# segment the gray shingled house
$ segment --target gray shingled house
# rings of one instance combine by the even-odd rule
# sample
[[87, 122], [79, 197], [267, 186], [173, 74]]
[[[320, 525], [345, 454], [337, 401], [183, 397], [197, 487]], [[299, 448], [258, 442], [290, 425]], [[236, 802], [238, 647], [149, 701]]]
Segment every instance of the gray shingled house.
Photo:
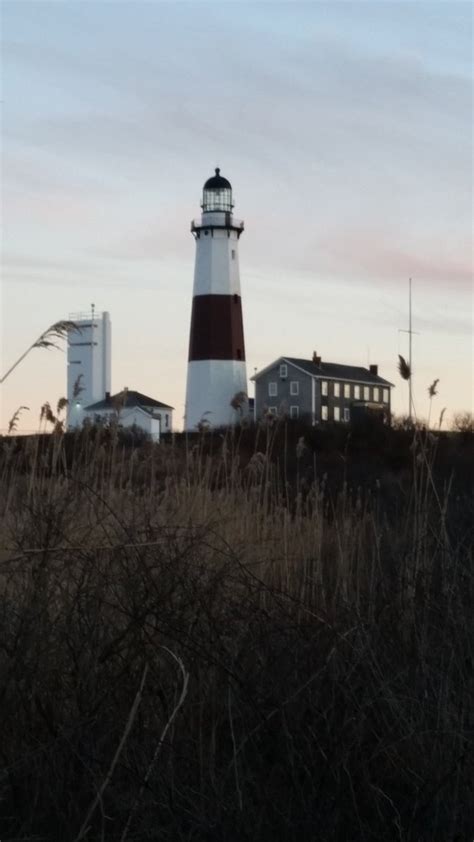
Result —
[[390, 420], [391, 392], [393, 384], [378, 375], [378, 365], [371, 365], [367, 368], [323, 361], [315, 352], [311, 360], [282, 356], [250, 378], [255, 382], [255, 420], [267, 414], [284, 415], [294, 419], [299, 418], [306, 420], [314, 425], [326, 422], [348, 422], [368, 413], [379, 415], [387, 424]]

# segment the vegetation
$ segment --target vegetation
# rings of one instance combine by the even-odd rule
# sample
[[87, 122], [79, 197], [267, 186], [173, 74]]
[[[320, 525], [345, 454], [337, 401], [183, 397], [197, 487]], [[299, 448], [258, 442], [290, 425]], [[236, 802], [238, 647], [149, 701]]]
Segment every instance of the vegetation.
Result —
[[93, 428], [74, 434], [0, 439], [0, 768], [0, 837], [2, 841], [95, 842], [295, 840], [399, 840], [403, 842], [471, 840], [474, 827], [472, 561], [472, 499], [468, 479], [473, 457], [473, 435], [433, 434], [411, 429], [309, 430], [288, 424], [216, 434], [177, 437], [157, 446], [114, 428]]

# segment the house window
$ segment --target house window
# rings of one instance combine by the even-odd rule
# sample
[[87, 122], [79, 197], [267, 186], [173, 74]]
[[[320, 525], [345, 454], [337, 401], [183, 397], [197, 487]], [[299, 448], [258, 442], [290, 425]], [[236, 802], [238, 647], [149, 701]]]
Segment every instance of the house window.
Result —
[[299, 394], [299, 382], [297, 381], [291, 381], [290, 384], [290, 395], [291, 395], [295, 396]]
[[326, 381], [322, 381], [321, 384], [321, 395], [323, 396], [327, 396], [328, 394], [328, 382]]
[[272, 406], [268, 407], [268, 414], [275, 415], [276, 417], [277, 413], [277, 407], [275, 406]]
[[344, 398], [350, 398], [350, 388], [351, 390], [350, 384], [344, 384]]
[[338, 422], [340, 421], [340, 408], [337, 406], [335, 406], [334, 409], [334, 420]]
[[345, 407], [344, 410], [344, 422], [349, 422], [350, 420], [350, 409], [347, 407]]
[[323, 405], [321, 408], [321, 418], [323, 421], [327, 421], [328, 419], [328, 409], [327, 405]]
[[334, 397], [340, 397], [340, 384], [338, 383], [334, 383]]
[[354, 388], [354, 399], [356, 400], [360, 400], [360, 387], [359, 385], [355, 385]]
[[387, 389], [383, 389], [383, 400], [385, 403], [389, 403], [389, 390]]
[[269, 382], [268, 387], [268, 392], [269, 396], [273, 397], [277, 396], [277, 382]]
[[364, 388], [364, 400], [366, 400], [366, 401], [370, 400], [370, 387], [366, 386]]
[[234, 249], [233, 250], [232, 248], [231, 253], [232, 260], [235, 260], [236, 253]]
[[281, 364], [280, 367], [280, 377], [282, 378], [286, 378], [287, 376], [287, 365], [285, 364]]
[[297, 406], [290, 406], [290, 418], [294, 419], [298, 418], [299, 414], [299, 407]]
[[376, 402], [380, 401], [379, 400], [379, 389], [378, 387], [374, 387], [373, 392], [373, 400]]

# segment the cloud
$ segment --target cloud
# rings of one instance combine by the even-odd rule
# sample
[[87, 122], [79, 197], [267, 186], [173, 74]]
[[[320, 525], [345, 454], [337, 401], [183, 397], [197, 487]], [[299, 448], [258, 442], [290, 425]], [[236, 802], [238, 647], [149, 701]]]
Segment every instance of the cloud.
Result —
[[433, 239], [426, 241], [421, 238], [410, 244], [404, 243], [403, 237], [390, 237], [386, 229], [377, 226], [370, 230], [359, 227], [335, 230], [327, 237], [319, 240], [318, 245], [322, 265], [328, 270], [340, 274], [387, 282], [399, 282], [411, 276], [419, 282], [447, 288], [457, 287], [469, 289], [472, 281], [472, 265], [468, 248], [466, 243], [464, 248], [451, 249], [446, 241]]

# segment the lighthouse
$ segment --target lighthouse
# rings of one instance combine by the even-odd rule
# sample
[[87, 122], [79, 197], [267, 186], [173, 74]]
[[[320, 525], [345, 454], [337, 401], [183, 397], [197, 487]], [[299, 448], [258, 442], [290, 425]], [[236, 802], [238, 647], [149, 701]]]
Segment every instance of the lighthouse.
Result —
[[239, 239], [245, 224], [233, 216], [232, 186], [217, 167], [214, 175], [204, 183], [200, 219], [191, 221], [191, 229], [196, 245], [194, 281], [188, 363], [185, 415], [185, 430], [193, 431], [203, 424], [212, 427], [225, 426], [236, 423], [242, 415], [247, 413], [247, 383], [238, 251]]

